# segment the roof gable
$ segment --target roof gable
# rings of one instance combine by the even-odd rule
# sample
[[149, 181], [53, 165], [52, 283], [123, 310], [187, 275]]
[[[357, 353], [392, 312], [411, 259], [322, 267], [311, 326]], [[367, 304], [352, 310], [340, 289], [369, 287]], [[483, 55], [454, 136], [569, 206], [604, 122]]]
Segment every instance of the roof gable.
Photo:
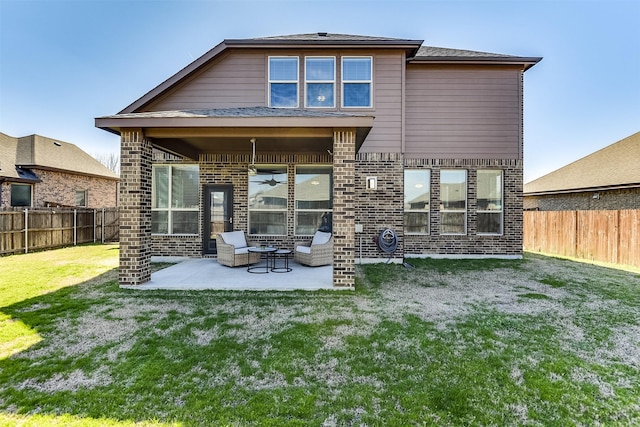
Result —
[[221, 54], [231, 48], [239, 49], [246, 48], [256, 49], [263, 48], [273, 49], [302, 48], [309, 49], [334, 47], [345, 49], [400, 49], [405, 50], [408, 61], [418, 63], [478, 63], [524, 65], [525, 71], [542, 59], [537, 57], [522, 57], [464, 50], [422, 46], [423, 40], [417, 40], [371, 36], [340, 34], [319, 32], [313, 33], [286, 35], [245, 39], [226, 39], [222, 42], [122, 110], [120, 113], [130, 113], [141, 112], [143, 108], [174, 87], [188, 77], [201, 70]]
[[606, 147], [524, 185], [524, 194], [556, 193], [582, 191], [610, 187], [633, 186], [640, 186], [640, 131], [624, 139]]
[[48, 169], [118, 180], [118, 176], [101, 163], [73, 144], [37, 135], [32, 135], [19, 138], [13, 138], [0, 132], [0, 138], [2, 145], [0, 152], [0, 176], [22, 179], [18, 169]]

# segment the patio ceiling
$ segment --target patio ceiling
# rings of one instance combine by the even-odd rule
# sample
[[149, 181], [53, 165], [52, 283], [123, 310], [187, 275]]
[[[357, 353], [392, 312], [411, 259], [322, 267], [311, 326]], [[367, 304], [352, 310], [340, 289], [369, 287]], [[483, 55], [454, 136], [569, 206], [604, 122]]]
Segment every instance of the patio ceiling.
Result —
[[290, 153], [325, 153], [329, 150], [333, 150], [333, 131], [343, 129], [354, 129], [356, 133], [356, 151], [360, 148], [373, 125], [374, 116], [328, 112], [288, 109], [278, 109], [262, 107], [250, 107], [246, 108], [132, 113], [96, 118], [97, 127], [119, 134], [121, 130], [129, 128], [142, 129], [146, 138], [150, 138], [157, 147], [195, 159], [201, 153], [250, 153], [252, 148], [249, 140], [254, 137], [258, 140], [256, 148], [259, 153], [285, 152]]

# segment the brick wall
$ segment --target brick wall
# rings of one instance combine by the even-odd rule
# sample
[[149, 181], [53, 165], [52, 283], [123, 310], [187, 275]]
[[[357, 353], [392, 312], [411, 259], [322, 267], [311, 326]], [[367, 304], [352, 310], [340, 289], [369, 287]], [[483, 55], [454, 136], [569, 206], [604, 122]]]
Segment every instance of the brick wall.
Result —
[[120, 196], [121, 203], [120, 216], [120, 256], [119, 281], [121, 285], [138, 285], [150, 281], [151, 271], [151, 205], [152, 183], [152, 145], [150, 141], [144, 138], [142, 131], [138, 129], [121, 129], [121, 173]]
[[[373, 237], [385, 228], [392, 228], [398, 235], [399, 245], [394, 257], [428, 255], [485, 255], [518, 256], [522, 255], [522, 160], [491, 160], [471, 159], [467, 160], [419, 159], [402, 159], [401, 154], [367, 154], [358, 155], [356, 165], [356, 224], [363, 224], [364, 232], [356, 237], [356, 256], [364, 259], [389, 257], [381, 252], [373, 241]], [[467, 233], [463, 235], [440, 235], [439, 228], [440, 215], [439, 208], [440, 189], [439, 180], [441, 169], [458, 169], [467, 170]], [[414, 169], [426, 168], [431, 171], [430, 235], [403, 235], [404, 167]], [[476, 185], [477, 169], [499, 169], [503, 171], [504, 187], [503, 216], [504, 232], [501, 236], [477, 235]], [[377, 176], [378, 190], [366, 190], [367, 176]]]
[[[572, 210], [611, 210], [634, 209], [640, 209], [640, 188], [633, 188], [629, 189], [623, 189], [599, 191], [592, 191], [566, 194], [531, 196], [524, 196], [524, 209], [531, 210], [553, 211]], [[597, 198], [592, 197], [597, 193]]]
[[87, 207], [92, 208], [113, 207], [117, 207], [117, 181], [94, 177], [52, 171], [33, 169], [42, 182], [36, 184], [34, 190], [34, 207], [45, 207], [47, 202], [57, 204], [68, 206], [75, 206], [76, 202], [76, 191], [87, 191]]
[[[76, 206], [76, 191], [87, 191], [87, 208], [108, 208], [117, 206], [117, 196], [118, 182], [114, 180], [47, 170], [32, 169], [42, 181], [32, 185], [32, 208], [47, 207], [47, 203], [64, 206]], [[10, 208], [11, 198], [11, 182], [2, 183], [1, 208]]]
[[[399, 246], [393, 257], [401, 259], [404, 249], [403, 226], [404, 173], [402, 155], [397, 153], [361, 153], [356, 156], [355, 175], [356, 197], [355, 212], [356, 216], [355, 223], [363, 226], [363, 232], [355, 235], [356, 257], [366, 259], [390, 256], [389, 255], [381, 253], [373, 239], [383, 230], [389, 228], [395, 231], [398, 236]], [[367, 189], [366, 181], [367, 177], [376, 177], [378, 186], [375, 190]]]

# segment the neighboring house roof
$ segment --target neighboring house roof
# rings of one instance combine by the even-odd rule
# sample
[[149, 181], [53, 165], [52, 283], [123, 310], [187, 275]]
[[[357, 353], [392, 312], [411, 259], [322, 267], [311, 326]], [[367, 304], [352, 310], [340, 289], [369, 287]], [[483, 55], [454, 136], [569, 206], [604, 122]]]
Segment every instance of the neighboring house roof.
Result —
[[524, 195], [535, 195], [578, 192], [608, 189], [640, 187], [640, 131], [628, 137], [524, 185]]
[[0, 177], [10, 180], [23, 181], [37, 181], [38, 179], [32, 169], [42, 169], [60, 171], [115, 180], [120, 179], [117, 175], [91, 156], [73, 144], [37, 135], [16, 138], [0, 133]]
[[213, 60], [229, 48], [267, 48], [271, 49], [300, 48], [327, 48], [331, 47], [361, 49], [390, 48], [406, 50], [409, 62], [420, 63], [463, 63], [523, 65], [525, 70], [533, 66], [543, 58], [537, 57], [522, 57], [471, 51], [422, 46], [423, 40], [416, 40], [318, 32], [318, 33], [301, 34], [245, 39], [227, 39], [222, 42], [125, 108], [119, 113], [131, 113], [139, 111], [152, 101], [186, 77], [196, 72]]

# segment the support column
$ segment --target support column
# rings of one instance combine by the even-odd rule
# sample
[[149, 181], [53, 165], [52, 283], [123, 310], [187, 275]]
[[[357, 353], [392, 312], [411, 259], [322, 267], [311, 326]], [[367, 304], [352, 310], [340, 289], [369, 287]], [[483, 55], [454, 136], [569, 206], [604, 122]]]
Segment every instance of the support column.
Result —
[[140, 285], [150, 280], [151, 272], [151, 209], [152, 183], [152, 143], [145, 139], [141, 129], [121, 129], [120, 207], [120, 260], [119, 279], [120, 285]]
[[353, 287], [355, 283], [355, 158], [356, 137], [355, 129], [334, 130], [333, 157], [333, 243], [334, 247], [333, 262], [333, 287]]

